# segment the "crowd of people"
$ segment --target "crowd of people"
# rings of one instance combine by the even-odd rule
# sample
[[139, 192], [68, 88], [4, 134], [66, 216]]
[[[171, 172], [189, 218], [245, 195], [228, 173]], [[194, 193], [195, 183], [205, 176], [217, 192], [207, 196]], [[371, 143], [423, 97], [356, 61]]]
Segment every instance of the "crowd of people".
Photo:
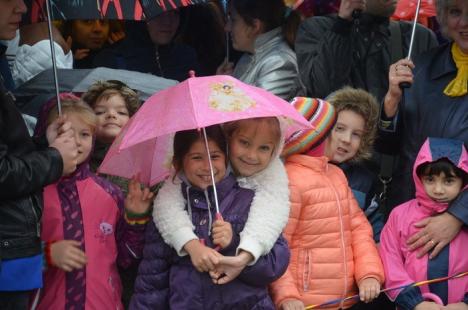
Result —
[[85, 93], [60, 93], [60, 113], [55, 97], [43, 103], [31, 135], [25, 122], [32, 117], [22, 114], [15, 103], [15, 89], [51, 66], [48, 24], [20, 24], [27, 8], [23, 0], [0, 0], [0, 309], [267, 309], [300, 310], [313, 308], [349, 309], [468, 310], [468, 193], [468, 2], [464, 0], [436, 0], [437, 19], [446, 41], [441, 43], [427, 27], [391, 19], [398, 0], [343, 0], [324, 4], [335, 13], [319, 16], [303, 17], [280, 0], [228, 0], [226, 13], [220, 0], [165, 12], [146, 22], [95, 20], [55, 21], [52, 31], [58, 67], [73, 69], [104, 67], [142, 72], [182, 82], [195, 70], [196, 76], [230, 75], [243, 82], [264, 89], [289, 102], [313, 127], [287, 135], [284, 120], [276, 117], [251, 118], [205, 127], [205, 137], [196, 129], [175, 132], [171, 146], [171, 176], [152, 187], [140, 183], [139, 174], [130, 179], [97, 173], [98, 167], [127, 123], [143, 104], [137, 92], [119, 80], [96, 81]]

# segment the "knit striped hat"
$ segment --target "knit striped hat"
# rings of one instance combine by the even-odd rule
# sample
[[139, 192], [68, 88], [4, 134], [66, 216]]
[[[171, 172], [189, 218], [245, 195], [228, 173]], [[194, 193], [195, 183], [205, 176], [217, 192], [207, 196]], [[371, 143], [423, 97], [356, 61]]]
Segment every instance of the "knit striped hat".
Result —
[[326, 101], [321, 99], [301, 97], [295, 97], [291, 103], [311, 124], [314, 128], [298, 131], [292, 135], [286, 140], [282, 155], [284, 158], [294, 154], [303, 154], [308, 152], [321, 144], [329, 134], [336, 123], [337, 115], [334, 107]]

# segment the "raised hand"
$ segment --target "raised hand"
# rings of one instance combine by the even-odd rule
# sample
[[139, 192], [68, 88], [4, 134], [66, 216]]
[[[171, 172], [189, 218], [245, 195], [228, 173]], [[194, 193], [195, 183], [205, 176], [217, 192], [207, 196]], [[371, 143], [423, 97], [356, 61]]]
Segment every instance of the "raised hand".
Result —
[[338, 16], [344, 19], [348, 20], [352, 20], [352, 14], [354, 10], [364, 11], [366, 8], [366, 0], [342, 0], [340, 6], [338, 13]]
[[390, 66], [388, 75], [389, 81], [389, 88], [386, 95], [384, 99], [384, 109], [386, 117], [393, 117], [396, 113], [403, 94], [400, 84], [406, 82], [412, 84], [413, 82], [413, 75], [412, 70], [415, 67], [412, 61], [407, 59], [401, 59], [395, 63]]
[[70, 272], [76, 269], [80, 269], [84, 267], [87, 263], [87, 259], [85, 253], [81, 250], [80, 246], [80, 242], [73, 240], [63, 240], [52, 243], [50, 246], [52, 264], [66, 272]]
[[125, 210], [131, 213], [138, 214], [144, 214], [148, 212], [154, 197], [154, 194], [150, 191], [148, 187], [142, 188], [138, 180], [140, 176], [136, 176], [130, 180], [128, 186], [128, 192], [127, 196], [125, 200]]

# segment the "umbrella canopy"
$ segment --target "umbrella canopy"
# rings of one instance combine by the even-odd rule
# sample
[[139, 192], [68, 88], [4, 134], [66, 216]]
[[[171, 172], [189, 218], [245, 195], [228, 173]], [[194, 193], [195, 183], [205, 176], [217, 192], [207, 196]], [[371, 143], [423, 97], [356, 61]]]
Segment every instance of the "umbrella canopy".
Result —
[[[397, 6], [396, 11], [392, 17], [399, 20], [404, 20], [413, 21], [416, 11], [418, 0], [399, 0]], [[418, 17], [418, 22], [427, 25], [427, 19], [436, 15], [435, 0], [421, 0], [420, 10]]]
[[[53, 20], [80, 19], [104, 19], [137, 20], [150, 19], [166, 11], [194, 4], [203, 3], [207, 0], [92, 0], [81, 1], [71, 0], [49, 0], [51, 5], [51, 15]], [[46, 7], [46, 0], [26, 0], [25, 2], [28, 7], [28, 12], [26, 20], [33, 23], [47, 20]]]
[[104, 173], [129, 178], [139, 173], [142, 182], [152, 185], [164, 179], [169, 174], [171, 166], [172, 136], [177, 131], [200, 128], [236, 120], [259, 117], [279, 117], [284, 125], [287, 135], [300, 129], [310, 128], [309, 122], [292, 107], [288, 102], [262, 89], [244, 83], [230, 76], [193, 77], [177, 85], [162, 91], [150, 97], [128, 123], [114, 142], [106, 156], [98, 171]]
[[[177, 84], [177, 81], [163, 78], [154, 75], [132, 71], [106, 68], [102, 67], [91, 69], [58, 69], [60, 90], [64, 92], [86, 92], [91, 85], [100, 80], [119, 80], [134, 90], [139, 94], [140, 99], [145, 100], [154, 94], [162, 90]], [[42, 104], [52, 97], [55, 93], [55, 87], [52, 68], [44, 71], [25, 83], [15, 90], [15, 95], [18, 99], [19, 105], [22, 112], [36, 117]]]

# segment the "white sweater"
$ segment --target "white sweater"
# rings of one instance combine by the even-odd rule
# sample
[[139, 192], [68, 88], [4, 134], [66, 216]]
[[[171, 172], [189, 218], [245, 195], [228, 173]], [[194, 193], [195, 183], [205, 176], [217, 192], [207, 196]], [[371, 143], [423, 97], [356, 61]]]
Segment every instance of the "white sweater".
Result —
[[[279, 158], [275, 157], [266, 169], [250, 177], [238, 177], [240, 187], [252, 189], [256, 192], [249, 212], [248, 219], [243, 230], [240, 235], [240, 243], [236, 251], [243, 250], [250, 252], [255, 259], [251, 264], [255, 263], [259, 257], [269, 253], [288, 221], [290, 207], [288, 183], [287, 175], [283, 164]], [[185, 207], [185, 201], [182, 194], [180, 183], [176, 184], [168, 180], [159, 191], [153, 206], [153, 219], [165, 242], [173, 247], [180, 256], [186, 255], [183, 246], [189, 241], [198, 238], [193, 231], [193, 226]]]

